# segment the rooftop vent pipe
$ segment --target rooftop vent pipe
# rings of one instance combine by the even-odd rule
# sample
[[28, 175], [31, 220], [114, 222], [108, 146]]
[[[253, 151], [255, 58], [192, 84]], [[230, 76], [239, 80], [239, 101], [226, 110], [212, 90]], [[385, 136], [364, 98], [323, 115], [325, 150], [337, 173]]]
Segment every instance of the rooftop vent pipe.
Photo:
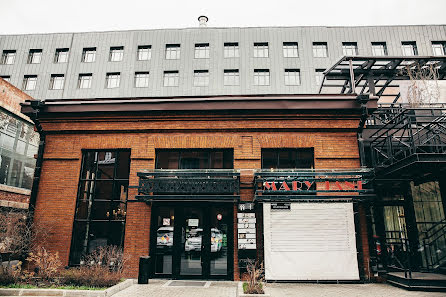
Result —
[[207, 17], [203, 15], [204, 16], [199, 16], [198, 19], [199, 23], [199, 27], [207, 27], [208, 17]]

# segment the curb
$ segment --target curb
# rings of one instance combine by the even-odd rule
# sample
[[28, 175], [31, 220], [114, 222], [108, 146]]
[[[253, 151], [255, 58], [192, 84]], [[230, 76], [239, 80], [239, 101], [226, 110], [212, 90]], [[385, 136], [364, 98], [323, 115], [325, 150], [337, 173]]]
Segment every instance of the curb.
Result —
[[105, 290], [76, 290], [54, 289], [24, 289], [4, 288], [0, 289], [0, 296], [55, 296], [78, 297], [108, 297], [113, 295], [131, 286], [136, 283], [137, 283], [137, 279], [128, 279], [120, 283]]

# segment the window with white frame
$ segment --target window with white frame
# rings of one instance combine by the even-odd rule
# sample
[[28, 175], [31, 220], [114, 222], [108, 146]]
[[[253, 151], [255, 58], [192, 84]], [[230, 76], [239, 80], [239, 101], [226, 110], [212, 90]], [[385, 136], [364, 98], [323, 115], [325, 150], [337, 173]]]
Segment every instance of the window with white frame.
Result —
[[25, 90], [29, 91], [30, 90], [35, 90], [37, 82], [37, 75], [25, 75], [24, 78], [23, 82], [23, 86], [22, 89]]
[[6, 65], [10, 65], [14, 64], [16, 55], [16, 50], [3, 50], [2, 54], [1, 63], [2, 64]]
[[261, 42], [257, 43], [254, 43], [254, 57], [268, 57], [269, 55], [269, 50], [268, 43], [266, 42]]
[[165, 87], [179, 86], [179, 72], [177, 71], [164, 71], [164, 75], [163, 82]]
[[358, 55], [358, 47], [356, 42], [343, 42], [342, 45], [343, 55], [346, 56], [354, 56]]
[[320, 84], [321, 86], [323, 80], [324, 74], [325, 69], [315, 69], [315, 78], [316, 86], [320, 87]]
[[436, 56], [442, 56], [446, 55], [446, 41], [432, 41], [432, 45], [433, 55]]
[[300, 70], [298, 69], [285, 69], [284, 74], [284, 79], [285, 85], [289, 86], [293, 86], [300, 85]]
[[95, 61], [96, 51], [96, 47], [93, 47], [89, 48], [83, 48], [82, 56], [82, 60], [81, 61], [85, 63], [91, 63]]
[[326, 42], [313, 42], [313, 56], [316, 57], [327, 57], [328, 55], [328, 46]]
[[11, 77], [8, 75], [1, 75], [0, 78], [2, 78], [4, 80], [8, 82], [10, 82]]
[[68, 48], [57, 48], [55, 52], [54, 61], [54, 63], [66, 63], [68, 62], [69, 50]]
[[209, 43], [198, 43], [200, 44], [195, 44], [195, 50], [194, 55], [196, 59], [207, 59], [211, 56], [210, 55]]
[[118, 88], [120, 84], [120, 73], [118, 72], [114, 72], [110, 73], [107, 73], [106, 76], [106, 88], [110, 89], [111, 88]]
[[92, 80], [92, 73], [82, 73], [84, 74], [79, 74], [78, 83], [78, 88], [81, 89], [87, 89], [91, 88]]
[[194, 70], [194, 86], [208, 86], [209, 84], [209, 71], [207, 70]]
[[151, 53], [152, 55], [151, 49], [152, 49], [151, 45], [140, 45], [142, 46], [138, 46], [137, 55], [137, 60], [140, 61], [150, 60], [151, 58]]
[[296, 42], [283, 42], [283, 56], [286, 57], [298, 57], [298, 43]]
[[239, 56], [239, 46], [238, 42], [227, 42], [229, 43], [224, 43], [224, 58], [238, 58]]
[[30, 49], [29, 51], [27, 63], [30, 64], [38, 64], [41, 62], [42, 56], [42, 49]]
[[123, 46], [117, 46], [115, 47], [110, 47], [109, 57], [109, 61], [114, 62], [118, 62], [123, 60], [124, 48]]
[[237, 69], [225, 69], [224, 72], [224, 85], [227, 86], [235, 86], [240, 85], [240, 79], [239, 70]]
[[135, 87], [137, 88], [141, 88], [148, 87], [149, 85], [149, 72], [136, 72], [135, 75]]
[[386, 42], [372, 42], [372, 54], [375, 56], [387, 56], [388, 54]]
[[403, 41], [402, 44], [402, 52], [403, 56], [414, 56], [418, 55], [418, 53], [417, 46], [415, 41]]
[[254, 69], [254, 85], [261, 86], [266, 86], [270, 84], [270, 73], [269, 69]]
[[180, 44], [166, 44], [165, 60], [166, 59], [180, 59]]
[[64, 85], [64, 75], [62, 74], [51, 74], [50, 81], [49, 89], [52, 90], [59, 90], [63, 89]]

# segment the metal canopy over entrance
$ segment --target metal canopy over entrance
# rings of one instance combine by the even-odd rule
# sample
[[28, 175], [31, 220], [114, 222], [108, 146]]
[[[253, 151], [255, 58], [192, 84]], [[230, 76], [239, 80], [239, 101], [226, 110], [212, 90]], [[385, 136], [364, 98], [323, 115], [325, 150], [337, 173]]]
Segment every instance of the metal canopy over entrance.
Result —
[[445, 79], [446, 75], [446, 57], [430, 56], [385, 56], [381, 57], [371, 56], [345, 56], [324, 72], [324, 77], [319, 90], [319, 94], [328, 93], [355, 94], [368, 94], [380, 97], [394, 97], [394, 103], [400, 98], [399, 88], [393, 90], [392, 87], [399, 87], [394, 81], [399, 80], [410, 80], [408, 73], [408, 69], [432, 67], [438, 75], [437, 80]]

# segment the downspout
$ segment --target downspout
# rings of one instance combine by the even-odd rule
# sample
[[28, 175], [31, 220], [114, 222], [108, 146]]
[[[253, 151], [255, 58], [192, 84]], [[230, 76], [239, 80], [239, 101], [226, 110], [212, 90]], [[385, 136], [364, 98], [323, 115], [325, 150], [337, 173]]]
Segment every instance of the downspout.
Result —
[[360, 162], [361, 167], [365, 167], [366, 166], [365, 155], [364, 145], [364, 141], [362, 133], [364, 129], [365, 123], [368, 117], [368, 112], [367, 103], [369, 100], [369, 95], [367, 94], [365, 95], [359, 95], [358, 94], [357, 99], [360, 104], [361, 112], [360, 120], [357, 131], [358, 147], [359, 148]]
[[43, 108], [45, 104], [43, 101], [38, 100], [34, 100], [29, 102], [34, 112], [28, 116], [34, 121], [36, 131], [39, 133], [40, 138], [35, 168], [33, 181], [29, 203], [29, 209], [31, 214], [30, 223], [33, 219], [33, 214], [35, 209], [36, 203], [39, 187], [41, 172], [43, 161], [43, 157], [45, 145], [45, 138], [46, 134], [41, 125], [39, 119], [39, 114]]

